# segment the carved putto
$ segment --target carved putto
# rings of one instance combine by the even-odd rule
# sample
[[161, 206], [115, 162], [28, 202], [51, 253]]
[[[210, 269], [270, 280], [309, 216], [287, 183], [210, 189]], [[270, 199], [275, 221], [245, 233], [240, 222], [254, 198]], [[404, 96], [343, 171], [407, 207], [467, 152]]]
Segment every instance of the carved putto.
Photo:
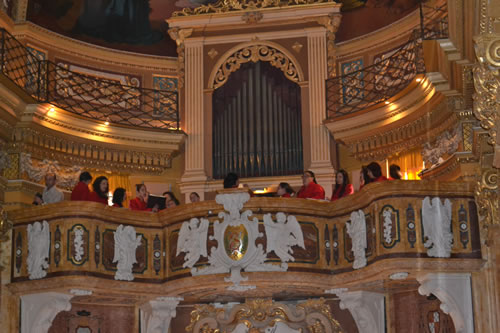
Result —
[[41, 223], [37, 221], [31, 225], [28, 225], [28, 251], [27, 266], [29, 275], [29, 279], [40, 279], [46, 276], [47, 272], [44, 270], [48, 268], [48, 261], [50, 246], [50, 237], [49, 226], [46, 220]]
[[21, 153], [20, 158], [20, 167], [21, 173], [25, 172], [30, 180], [37, 182], [39, 182], [49, 173], [53, 173], [57, 174], [57, 181], [58, 187], [67, 188], [73, 188], [77, 184], [79, 175], [83, 168], [79, 166], [65, 167], [60, 166], [58, 161], [45, 159], [42, 161], [33, 162], [30, 154]]
[[422, 150], [422, 156], [427, 168], [437, 164], [441, 163], [447, 155], [450, 155], [457, 151], [460, 142], [462, 137], [460, 126], [455, 129], [453, 133], [447, 131], [439, 136], [436, 140], [434, 144], [426, 143]]
[[288, 216], [288, 220], [285, 214], [280, 212], [276, 214], [277, 223], [273, 222], [270, 213], [263, 216], [267, 242], [266, 254], [274, 251], [276, 255], [280, 258], [282, 262], [294, 261], [293, 252], [291, 247], [297, 245], [305, 250], [303, 235], [301, 228], [297, 220], [294, 216]]
[[114, 237], [115, 242], [113, 263], [117, 262], [117, 270], [115, 274], [115, 280], [124, 280], [131, 281], [135, 278], [132, 273], [132, 265], [137, 262], [136, 257], [136, 249], [141, 243], [141, 236], [136, 236], [136, 230], [131, 226], [126, 226], [120, 225], [115, 232]]
[[209, 220], [202, 218], [201, 221], [197, 218], [193, 218], [188, 222], [184, 222], [181, 228], [178, 239], [176, 255], [178, 256], [181, 252], [185, 252], [185, 260], [183, 267], [187, 267], [192, 268], [201, 256], [207, 257], [207, 235], [209, 224]]
[[351, 222], [346, 223], [347, 231], [352, 240], [352, 250], [354, 254], [354, 259], [353, 268], [358, 269], [366, 266], [367, 261], [366, 260], [365, 250], [367, 246], [366, 231], [366, 224], [364, 212], [362, 210], [351, 212]]
[[424, 235], [427, 239], [424, 245], [427, 249], [427, 254], [431, 257], [450, 257], [452, 245], [453, 237], [451, 230], [451, 221], [452, 213], [451, 208], [451, 203], [449, 199], [444, 200], [446, 201], [442, 205], [439, 197], [432, 198], [432, 204], [429, 196], [423, 200], [422, 207], [422, 217], [424, 229]]

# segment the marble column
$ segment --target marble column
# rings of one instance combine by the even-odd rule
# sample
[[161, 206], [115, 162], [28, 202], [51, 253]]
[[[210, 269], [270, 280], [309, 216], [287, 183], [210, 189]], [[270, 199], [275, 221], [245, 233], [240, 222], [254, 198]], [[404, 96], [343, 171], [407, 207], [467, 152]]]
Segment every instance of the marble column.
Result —
[[325, 81], [327, 77], [327, 51], [326, 30], [322, 28], [320, 29], [311, 29], [307, 31], [308, 50], [309, 94], [309, 107], [310, 159], [310, 164], [309, 169], [315, 172], [318, 183], [324, 187], [328, 197], [331, 194], [331, 187], [333, 180], [333, 169], [330, 157], [330, 135], [327, 128], [322, 124], [326, 117]]
[[203, 42], [201, 38], [190, 38], [185, 40], [185, 88], [184, 101], [185, 106], [184, 119], [184, 130], [188, 136], [185, 145], [185, 168], [184, 173], [181, 179], [181, 191], [186, 197], [186, 202], [189, 202], [189, 194], [194, 191], [197, 192], [202, 200], [204, 199], [204, 185], [207, 178], [205, 170], [204, 155], [204, 125], [205, 117], [203, 100], [204, 102], [203, 85], [204, 79], [203, 75], [204, 71], [203, 66]]

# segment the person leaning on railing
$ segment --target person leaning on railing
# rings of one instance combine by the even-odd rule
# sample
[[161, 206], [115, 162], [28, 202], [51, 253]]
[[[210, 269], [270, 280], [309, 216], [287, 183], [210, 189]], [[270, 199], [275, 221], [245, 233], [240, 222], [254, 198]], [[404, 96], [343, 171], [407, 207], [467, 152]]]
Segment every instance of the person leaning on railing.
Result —
[[313, 172], [309, 170], [304, 172], [302, 177], [303, 185], [297, 194], [297, 198], [313, 199], [317, 199], [324, 200], [325, 196], [325, 192], [322, 186], [317, 183], [315, 176]]
[[156, 205], [152, 208], [148, 208], [147, 205], [149, 194], [145, 185], [143, 184], [136, 184], [136, 198], [130, 200], [129, 205], [130, 209], [132, 210], [157, 212], [158, 210], [158, 206]]
[[371, 163], [367, 165], [367, 172], [369, 179], [370, 177], [370, 182], [378, 182], [387, 181], [388, 179], [384, 176], [382, 174], [382, 170], [380, 166], [377, 162], [371, 162]]
[[284, 198], [289, 198], [294, 196], [295, 195], [295, 191], [293, 189], [289, 184], [285, 182], [281, 182], [278, 186], [277, 192], [277, 196]]
[[331, 201], [334, 201], [354, 193], [354, 189], [352, 184], [349, 183], [349, 180], [348, 175], [346, 171], [342, 169], [341, 169], [337, 171], [336, 178], [336, 182], [333, 188], [332, 194]]

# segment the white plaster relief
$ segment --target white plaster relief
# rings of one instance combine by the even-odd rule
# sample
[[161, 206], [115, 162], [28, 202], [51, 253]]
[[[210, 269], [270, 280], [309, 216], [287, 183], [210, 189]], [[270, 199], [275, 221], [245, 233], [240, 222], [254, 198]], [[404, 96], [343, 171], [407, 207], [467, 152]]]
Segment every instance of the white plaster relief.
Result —
[[176, 317], [176, 308], [183, 299], [182, 297], [159, 297], [154, 300], [149, 301], [148, 303], [141, 307], [141, 332], [150, 333], [169, 333], [171, 320]]
[[[261, 244], [257, 245], [255, 243], [256, 239], [264, 235], [258, 231], [258, 222], [257, 218], [249, 219], [252, 213], [249, 209], [240, 214], [244, 203], [248, 201], [250, 197], [248, 193], [236, 193], [234, 194], [220, 194], [216, 196], [216, 202], [223, 205], [225, 210], [230, 213], [222, 212], [219, 213], [219, 218], [223, 218], [223, 222], [215, 221], [214, 226], [214, 235], [209, 238], [217, 240], [218, 246], [212, 247], [208, 258], [209, 266], [200, 269], [192, 268], [192, 275], [200, 275], [224, 273], [231, 272], [230, 278], [225, 278], [225, 281], [234, 283], [228, 289], [232, 290], [243, 291], [256, 288], [253, 286], [241, 286], [240, 283], [249, 279], [241, 276], [241, 271], [286, 271], [288, 266], [285, 262], [280, 265], [267, 264], [263, 262], [267, 259]], [[232, 249], [226, 249], [224, 243], [225, 232], [229, 228], [238, 228], [239, 232], [247, 233], [248, 237], [248, 241], [247, 248], [241, 251], [237, 257], [230, 257]], [[235, 241], [237, 248], [242, 249], [241, 238], [236, 238]]]
[[341, 301], [339, 305], [341, 309], [348, 309], [351, 313], [357, 325], [359, 333], [385, 333], [385, 316], [384, 295], [376, 293], [363, 291], [354, 291], [352, 292], [341, 292], [337, 295]]
[[71, 307], [70, 299], [74, 296], [65, 294], [53, 292], [45, 293], [26, 295], [21, 296], [21, 333], [47, 333], [52, 324], [52, 322], [58, 313], [62, 311], [69, 311]]
[[352, 249], [354, 256], [353, 268], [358, 269], [366, 266], [367, 261], [366, 258], [365, 250], [367, 246], [366, 233], [366, 222], [364, 213], [362, 210], [358, 210], [351, 213], [351, 222], [346, 224], [347, 231], [352, 240]]
[[439, 197], [433, 198], [431, 203], [430, 197], [425, 197], [422, 203], [422, 217], [424, 229], [424, 235], [427, 239], [424, 245], [428, 250], [427, 251], [428, 256], [433, 257], [439, 257], [446, 258], [450, 257], [452, 245], [453, 237], [451, 230], [452, 205], [449, 199], [446, 199], [443, 206]]
[[433, 144], [429, 143], [429, 142], [424, 145], [422, 149], [422, 156], [425, 163], [426, 167], [431, 168], [436, 166], [444, 161], [443, 157], [450, 155], [457, 151], [459, 144], [462, 139], [462, 135], [461, 126], [457, 126], [453, 133], [447, 131], [439, 136]]
[[21, 173], [26, 173], [29, 179], [39, 183], [48, 173], [53, 173], [57, 174], [57, 185], [63, 188], [73, 188], [78, 182], [79, 176], [82, 171], [82, 166], [73, 166], [69, 168], [60, 166], [58, 161], [45, 159], [42, 161], [33, 162], [30, 154], [20, 153], [20, 169]]
[[201, 256], [207, 257], [207, 236], [209, 224], [209, 220], [202, 218], [200, 223], [200, 220], [196, 218], [191, 218], [189, 222], [184, 222], [180, 230], [177, 246], [176, 256], [183, 252], [186, 253], [184, 258], [185, 260], [183, 267], [187, 267], [192, 268]]
[[409, 273], [405, 272], [398, 272], [390, 275], [389, 278], [392, 280], [404, 280], [408, 277]]
[[384, 228], [383, 233], [385, 242], [389, 245], [392, 241], [392, 212], [387, 209], [383, 211], [384, 222], [383, 224]]
[[83, 240], [83, 236], [84, 230], [81, 228], [76, 228], [74, 231], [74, 245], [75, 253], [74, 257], [76, 261], [80, 262], [82, 259], [83, 254], [84, 256]]
[[428, 296], [431, 294], [435, 295], [441, 302], [440, 308], [445, 313], [450, 315], [453, 321], [455, 329], [457, 333], [474, 333], [472, 299], [470, 273], [453, 274], [447, 273], [431, 273], [416, 278], [420, 285], [418, 290], [421, 295]]
[[47, 272], [44, 270], [48, 268], [48, 262], [50, 247], [50, 237], [49, 226], [46, 220], [41, 223], [38, 221], [28, 226], [28, 251], [27, 264], [29, 279], [40, 279], [46, 276]]
[[287, 217], [284, 213], [280, 212], [276, 214], [276, 224], [272, 219], [271, 214], [265, 214], [263, 218], [265, 228], [267, 243], [266, 254], [274, 251], [276, 255], [280, 258], [282, 262], [294, 261], [292, 246], [297, 245], [305, 250], [303, 235], [300, 225], [295, 217], [291, 215]]
[[342, 293], [344, 293], [348, 291], [348, 288], [334, 288], [330, 289], [326, 289], [323, 291], [327, 294], [333, 294], [338, 295]]
[[269, 327], [265, 329], [265, 333], [300, 333], [303, 331], [296, 330], [289, 327], [286, 323], [278, 321], [276, 321], [275, 325], [271, 327]]
[[247, 333], [249, 332], [249, 328], [245, 323], [241, 323], [237, 325], [236, 326], [232, 332], [230, 333]]
[[79, 289], [71, 289], [70, 292], [72, 295], [79, 296], [88, 296], [92, 295], [93, 292], [91, 290]]
[[114, 249], [114, 256], [113, 263], [117, 262], [117, 270], [115, 274], [115, 280], [122, 280], [131, 281], [135, 278], [132, 272], [132, 265], [136, 262], [136, 250], [141, 242], [141, 236], [136, 236], [135, 228], [131, 226], [126, 226], [120, 225], [115, 232], [114, 237], [115, 244]]

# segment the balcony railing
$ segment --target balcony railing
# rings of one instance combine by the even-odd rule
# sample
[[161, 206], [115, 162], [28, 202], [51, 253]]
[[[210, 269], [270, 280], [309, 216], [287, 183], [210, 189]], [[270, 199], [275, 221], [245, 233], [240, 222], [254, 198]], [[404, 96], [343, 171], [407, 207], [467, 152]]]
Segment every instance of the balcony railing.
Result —
[[326, 80], [327, 112], [327, 118], [334, 119], [360, 111], [376, 105], [387, 100], [403, 90], [412, 82], [417, 74], [425, 73], [425, 66], [423, 56], [422, 40], [446, 38], [448, 34], [448, 21], [446, 4], [437, 8], [425, 6], [421, 7], [421, 28], [414, 30], [408, 42], [380, 56], [376, 56], [372, 65], [358, 70], [353, 66], [343, 75]]
[[131, 85], [124, 85], [118, 82], [74, 72], [62, 65], [40, 59], [4, 29], [0, 29], [1, 38], [0, 61], [0, 72], [39, 103], [49, 103], [62, 109], [82, 117], [109, 123], [144, 128], [150, 128], [168, 130], [179, 130], [178, 95], [177, 91], [172, 91], [149, 89]]

